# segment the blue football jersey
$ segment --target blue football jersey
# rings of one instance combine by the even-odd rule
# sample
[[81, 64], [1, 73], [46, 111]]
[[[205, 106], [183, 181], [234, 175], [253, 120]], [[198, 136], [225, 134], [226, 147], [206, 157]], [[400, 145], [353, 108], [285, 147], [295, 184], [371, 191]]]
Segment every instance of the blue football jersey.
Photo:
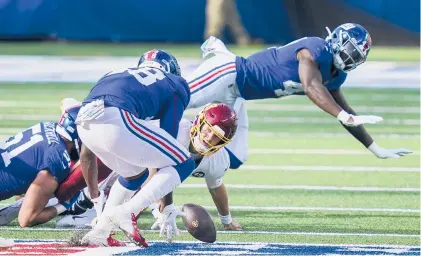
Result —
[[299, 95], [304, 93], [299, 77], [297, 54], [301, 49], [307, 49], [312, 55], [314, 59], [318, 64], [322, 77], [323, 84], [330, 90], [338, 88], [342, 85], [346, 78], [346, 73], [341, 70], [332, 78], [332, 68], [333, 56], [330, 47], [326, 41], [321, 38], [315, 37], [305, 37], [280, 47], [274, 47], [263, 50], [252, 55], [247, 58], [236, 57], [237, 75], [236, 82], [241, 95], [244, 99], [248, 100], [270, 98], [276, 98], [291, 95]]
[[165, 72], [155, 68], [131, 68], [119, 73], [112, 72], [106, 75], [98, 81], [98, 82], [92, 89], [83, 103], [88, 103], [98, 99], [103, 99], [106, 107], [116, 107], [127, 111], [140, 119], [146, 120], [157, 119], [161, 119], [161, 127], [175, 137], [178, 131], [178, 124], [186, 107], [190, 100], [190, 92], [189, 87], [184, 78]]
[[42, 170], [48, 170], [56, 179], [59, 184], [68, 176], [70, 169], [70, 157], [66, 149], [65, 143], [62, 139], [55, 131], [57, 123], [45, 121], [37, 124], [10, 138], [4, 142], [0, 142], [0, 200], [6, 199], [12, 196], [25, 193], [37, 175]]

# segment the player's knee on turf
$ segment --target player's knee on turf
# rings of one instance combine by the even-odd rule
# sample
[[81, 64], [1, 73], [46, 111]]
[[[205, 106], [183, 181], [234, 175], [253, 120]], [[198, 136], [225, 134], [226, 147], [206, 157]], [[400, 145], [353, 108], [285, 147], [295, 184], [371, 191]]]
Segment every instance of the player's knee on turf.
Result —
[[30, 227], [32, 226], [35, 219], [37, 215], [36, 213], [27, 213], [23, 215], [22, 210], [19, 212], [18, 219], [19, 226], [23, 228]]
[[195, 163], [193, 159], [191, 158], [190, 158], [185, 161], [175, 166], [174, 167], [179, 175], [181, 182], [182, 182], [188, 177], [189, 177], [195, 168]]
[[237, 169], [246, 161], [247, 157], [248, 156], [244, 156], [240, 159], [230, 151], [231, 150], [226, 149], [229, 155], [230, 161], [230, 169]]

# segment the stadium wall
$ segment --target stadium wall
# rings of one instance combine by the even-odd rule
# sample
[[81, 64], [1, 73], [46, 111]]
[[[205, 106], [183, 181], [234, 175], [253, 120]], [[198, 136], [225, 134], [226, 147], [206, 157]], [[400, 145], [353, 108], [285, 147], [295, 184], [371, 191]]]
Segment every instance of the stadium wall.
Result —
[[[60, 0], [1, 0], [0, 5], [0, 39], [54, 39], [129, 42], [133, 41], [156, 42], [202, 42], [205, 23], [205, 12], [206, 0], [126, 0], [122, 1], [114, 0], [74, 0], [70, 1]], [[285, 43], [302, 36], [303, 32], [307, 35], [324, 35], [323, 26], [333, 24], [338, 25], [335, 15], [335, 5], [342, 3], [345, 10], [341, 16], [346, 20], [357, 22], [362, 14], [354, 12], [350, 14], [345, 11], [350, 8], [360, 9], [370, 16], [395, 24], [397, 29], [409, 31], [404, 37], [416, 34], [419, 38], [419, 0], [407, 0], [403, 1], [393, 0], [283, 0], [237, 0], [237, 4], [243, 23], [253, 38], [260, 38], [269, 43]], [[386, 40], [376, 41], [381, 44], [387, 44], [387, 36]], [[229, 32], [224, 40], [230, 42]]]

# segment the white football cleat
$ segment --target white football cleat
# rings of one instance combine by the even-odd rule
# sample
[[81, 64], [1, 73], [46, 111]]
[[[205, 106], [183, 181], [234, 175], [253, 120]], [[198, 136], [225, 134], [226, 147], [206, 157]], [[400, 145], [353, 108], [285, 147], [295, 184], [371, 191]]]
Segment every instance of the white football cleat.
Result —
[[106, 233], [101, 232], [101, 230], [96, 230], [94, 229], [90, 231], [82, 238], [81, 243], [83, 245], [91, 245], [98, 246], [111, 247], [115, 247], [126, 246], [126, 244], [112, 237], [114, 234], [112, 233], [107, 236]]
[[213, 36], [211, 36], [201, 45], [202, 57], [205, 58], [209, 56], [211, 54], [223, 53], [226, 54], [235, 55], [229, 51], [223, 42], [219, 39]]
[[109, 220], [118, 228], [123, 231], [127, 238], [132, 242], [139, 246], [144, 247], [148, 247], [148, 245], [146, 241], [142, 235], [141, 232], [137, 226], [137, 219], [135, 215], [133, 213], [129, 215], [127, 214], [122, 214], [122, 213], [118, 211], [114, 211], [114, 213], [110, 215]]

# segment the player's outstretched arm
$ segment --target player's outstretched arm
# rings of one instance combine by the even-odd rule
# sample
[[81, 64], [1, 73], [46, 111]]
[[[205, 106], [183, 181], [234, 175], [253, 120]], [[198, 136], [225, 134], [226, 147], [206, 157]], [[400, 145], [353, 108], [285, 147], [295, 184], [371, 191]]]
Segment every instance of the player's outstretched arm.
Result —
[[[408, 149], [403, 148], [395, 149], [388, 149], [382, 148], [376, 144], [372, 138], [366, 130], [363, 125], [355, 126], [356, 127], [348, 126], [342, 124], [347, 131], [351, 134], [375, 155], [380, 158], [398, 158], [401, 156], [412, 153], [412, 151]], [[349, 105], [340, 89], [339, 88], [329, 91], [334, 99], [346, 112], [356, 116], [358, 115], [355, 112]]]
[[100, 196], [100, 194], [98, 186], [98, 168], [96, 155], [87, 147], [86, 147], [83, 143], [81, 147], [80, 158], [80, 164], [82, 168], [82, 173], [88, 187], [90, 199], [94, 199]]
[[57, 216], [57, 210], [53, 207], [49, 207], [45, 208], [46, 204], [53, 195], [54, 191], [58, 188], [58, 183], [55, 178], [50, 172], [46, 170], [41, 170], [37, 176], [28, 189], [25, 195], [21, 210], [19, 212], [18, 220], [21, 227], [29, 227], [38, 224], [44, 223], [52, 219]]
[[226, 188], [221, 179], [213, 181], [209, 181], [207, 178], [206, 182], [208, 186], [209, 191], [211, 195], [218, 212], [221, 222], [224, 226], [225, 229], [230, 230], [242, 230], [241, 226], [236, 220], [232, 218], [229, 207], [228, 194]]
[[297, 59], [299, 62], [299, 74], [300, 80], [303, 86], [304, 91], [309, 98], [320, 108], [333, 116], [337, 117], [342, 110], [342, 109], [334, 100], [327, 89], [322, 83], [322, 77], [319, 69], [318, 64], [313, 58], [311, 54], [307, 49], [303, 49], [297, 53]]

